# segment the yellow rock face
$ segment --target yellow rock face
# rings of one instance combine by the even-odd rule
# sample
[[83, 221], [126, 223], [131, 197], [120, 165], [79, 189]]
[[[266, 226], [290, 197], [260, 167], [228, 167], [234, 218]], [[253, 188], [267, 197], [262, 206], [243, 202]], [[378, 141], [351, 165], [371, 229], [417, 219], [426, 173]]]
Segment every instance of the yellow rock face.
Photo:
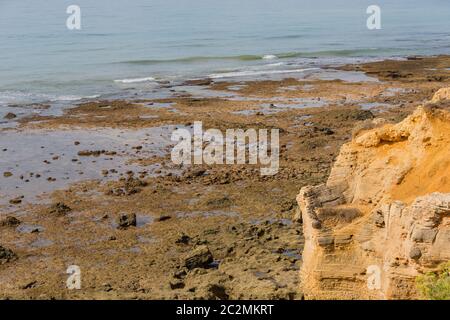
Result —
[[[417, 297], [414, 280], [418, 274], [443, 262], [450, 260], [450, 112], [443, 108], [429, 105], [420, 107], [410, 116], [398, 124], [389, 124], [370, 130], [359, 132], [352, 141], [343, 146], [326, 184], [302, 188], [297, 198], [302, 213], [305, 244], [301, 274], [303, 290], [306, 298], [343, 299], [351, 298], [370, 299], [407, 299]], [[450, 88], [438, 90], [433, 99], [433, 103], [444, 101], [450, 97]]]

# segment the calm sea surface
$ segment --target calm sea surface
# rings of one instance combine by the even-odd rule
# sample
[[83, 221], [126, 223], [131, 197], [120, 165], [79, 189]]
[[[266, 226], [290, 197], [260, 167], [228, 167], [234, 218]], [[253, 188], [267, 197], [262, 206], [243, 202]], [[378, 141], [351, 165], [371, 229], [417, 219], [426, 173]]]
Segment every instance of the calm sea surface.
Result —
[[[301, 73], [303, 69], [318, 68], [322, 66], [377, 58], [396, 57], [418, 54], [450, 54], [450, 0], [444, 0], [206, 0], [45, 0], [0, 0], [0, 106], [38, 102], [75, 101], [83, 97], [110, 96], [147, 91], [162, 82], [205, 77], [220, 79], [247, 77], [261, 78], [272, 74]], [[81, 31], [69, 31], [66, 26], [66, 7], [74, 4], [81, 6]], [[382, 30], [371, 30], [366, 28], [367, 7], [374, 4], [381, 6]]]

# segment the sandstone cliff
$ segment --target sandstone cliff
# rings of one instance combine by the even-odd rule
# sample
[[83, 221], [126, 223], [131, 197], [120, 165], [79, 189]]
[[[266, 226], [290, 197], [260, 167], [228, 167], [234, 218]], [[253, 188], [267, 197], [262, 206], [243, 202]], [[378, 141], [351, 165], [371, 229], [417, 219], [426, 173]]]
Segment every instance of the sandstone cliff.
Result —
[[420, 107], [401, 123], [380, 125], [381, 121], [375, 121], [370, 125], [373, 129], [360, 130], [351, 141], [343, 146], [326, 184], [302, 188], [297, 198], [302, 215], [305, 243], [301, 273], [303, 291], [306, 298], [319, 299], [405, 299], [418, 298], [414, 281], [416, 276], [450, 259], [450, 113], [448, 109], [450, 97], [450, 88], [444, 88], [435, 94], [430, 104]]

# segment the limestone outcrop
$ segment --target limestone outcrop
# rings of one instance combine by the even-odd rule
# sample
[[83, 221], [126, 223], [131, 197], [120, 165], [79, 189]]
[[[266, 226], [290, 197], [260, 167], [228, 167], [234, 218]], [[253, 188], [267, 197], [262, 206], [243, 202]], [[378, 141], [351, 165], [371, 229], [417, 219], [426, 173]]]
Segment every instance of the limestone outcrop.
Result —
[[416, 276], [436, 267], [441, 263], [450, 260], [450, 113], [448, 109], [449, 87], [438, 91], [432, 99], [432, 103], [419, 107], [414, 113], [398, 124], [384, 124], [380, 121], [375, 120], [371, 129], [359, 131], [350, 142], [343, 146], [326, 184], [303, 187], [297, 197], [302, 216], [305, 242], [301, 272], [302, 289], [306, 298], [315, 299], [413, 299], [419, 297], [414, 283]]

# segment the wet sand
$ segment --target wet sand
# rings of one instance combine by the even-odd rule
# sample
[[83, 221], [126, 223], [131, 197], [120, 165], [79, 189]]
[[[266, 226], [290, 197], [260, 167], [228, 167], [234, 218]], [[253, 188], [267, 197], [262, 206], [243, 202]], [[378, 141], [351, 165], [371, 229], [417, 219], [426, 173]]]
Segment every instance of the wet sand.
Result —
[[[301, 286], [298, 279], [303, 241], [300, 222], [295, 220], [296, 206], [295, 197], [302, 186], [319, 184], [325, 180], [341, 145], [349, 140], [355, 127], [362, 126], [365, 120], [380, 117], [390, 121], [400, 121], [436, 91], [450, 84], [450, 57], [442, 56], [351, 65], [328, 71], [321, 77], [302, 79], [203, 81], [172, 88], [172, 97], [162, 99], [145, 99], [86, 102], [64, 110], [61, 114], [43, 113], [5, 120], [0, 139], [0, 213], [0, 245], [15, 254], [0, 259], [0, 298], [38, 299], [228, 299], [302, 299]], [[261, 176], [258, 165], [179, 166], [172, 163], [170, 133], [176, 128], [191, 128], [194, 121], [202, 121], [204, 128], [229, 129], [280, 128], [280, 169], [276, 176]], [[83, 273], [81, 290], [66, 289], [67, 269], [69, 265], [78, 265]], [[186, 264], [186, 258], [205, 244], [211, 250], [206, 263], [190, 269]], [[135, 213], [137, 217], [136, 227], [118, 228], [118, 215]]]

